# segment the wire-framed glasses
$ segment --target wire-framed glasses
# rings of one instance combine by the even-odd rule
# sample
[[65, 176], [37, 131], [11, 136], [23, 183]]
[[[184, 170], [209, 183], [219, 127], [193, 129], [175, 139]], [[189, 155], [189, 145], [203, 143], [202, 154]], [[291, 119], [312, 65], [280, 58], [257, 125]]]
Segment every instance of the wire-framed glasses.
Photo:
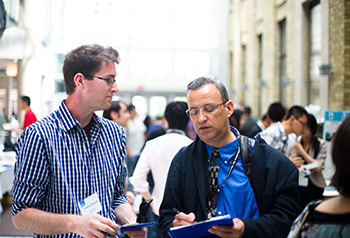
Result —
[[111, 86], [117, 81], [113, 78], [104, 78], [99, 76], [93, 75], [94, 76], [89, 76], [86, 78], [91, 78], [91, 79], [95, 77], [96, 78], [104, 81], [110, 86]]
[[203, 114], [204, 113], [208, 114], [212, 112], [218, 107], [227, 103], [227, 101], [226, 101], [219, 104], [210, 104], [204, 105], [204, 106], [200, 108], [195, 107], [189, 108], [190, 109], [186, 110], [186, 114], [190, 117], [194, 117], [198, 115], [201, 109]]

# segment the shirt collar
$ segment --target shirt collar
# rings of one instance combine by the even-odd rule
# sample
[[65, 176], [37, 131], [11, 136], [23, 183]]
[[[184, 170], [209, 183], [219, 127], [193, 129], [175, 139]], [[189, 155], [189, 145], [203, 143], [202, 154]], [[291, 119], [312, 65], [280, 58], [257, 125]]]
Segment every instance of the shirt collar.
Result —
[[280, 131], [281, 139], [284, 143], [285, 142], [288, 140], [288, 137], [284, 128], [281, 122], [277, 122], [277, 126], [279, 131]]
[[167, 135], [169, 133], [174, 133], [184, 135], [186, 135], [184, 131], [177, 129], [167, 129], [166, 131]]
[[261, 129], [262, 130], [266, 129], [264, 125], [260, 119], [259, 121], [258, 119], [257, 124]]
[[[81, 125], [71, 113], [68, 109], [64, 102], [67, 100], [62, 100], [62, 101], [57, 111], [57, 116], [61, 119], [59, 123], [61, 128], [65, 131], [68, 131], [74, 129], [72, 128], [77, 128], [82, 129]], [[96, 127], [100, 127], [101, 121], [101, 119], [94, 113], [92, 118], [91, 127], [98, 126]]]
[[[235, 127], [231, 126], [230, 125], [230, 130], [235, 134], [236, 138], [236, 139], [223, 146], [219, 148], [218, 147], [220, 156], [224, 154], [227, 155], [228, 155], [228, 159], [235, 154], [239, 144], [239, 137], [241, 136], [240, 133]], [[214, 147], [210, 145], [206, 144], [205, 144], [206, 146], [209, 160], [210, 160], [212, 151], [214, 150]]]

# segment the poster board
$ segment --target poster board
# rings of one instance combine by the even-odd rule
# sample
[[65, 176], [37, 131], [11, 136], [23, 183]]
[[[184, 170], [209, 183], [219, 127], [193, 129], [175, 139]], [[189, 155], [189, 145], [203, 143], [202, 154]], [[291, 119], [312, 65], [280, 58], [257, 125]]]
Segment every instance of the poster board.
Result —
[[331, 154], [332, 146], [332, 140], [334, 136], [336, 131], [341, 123], [346, 117], [350, 115], [350, 111], [342, 111], [328, 110], [326, 111], [325, 112], [325, 121], [324, 121], [322, 137], [326, 141], [327, 149], [327, 155], [323, 172], [324, 177], [326, 181], [330, 181], [334, 173], [334, 166], [332, 162]]

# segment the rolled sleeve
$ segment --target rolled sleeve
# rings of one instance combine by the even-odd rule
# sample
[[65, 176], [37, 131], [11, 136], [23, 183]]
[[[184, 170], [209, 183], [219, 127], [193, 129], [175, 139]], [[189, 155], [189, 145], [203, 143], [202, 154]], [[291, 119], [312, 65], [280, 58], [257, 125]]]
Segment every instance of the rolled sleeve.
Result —
[[15, 166], [15, 174], [12, 191], [12, 213], [13, 215], [28, 207], [40, 208], [40, 205], [46, 195], [46, 189], [48, 185], [49, 171], [47, 162], [42, 143], [40, 137], [35, 130], [27, 130], [21, 135], [16, 147], [17, 159]]
[[125, 163], [121, 163], [121, 164], [118, 169], [119, 176], [117, 181], [116, 186], [113, 203], [112, 204], [112, 208], [113, 210], [120, 205], [126, 203], [128, 203], [125, 193], [125, 189], [124, 188], [126, 180], [127, 174], [127, 167]]

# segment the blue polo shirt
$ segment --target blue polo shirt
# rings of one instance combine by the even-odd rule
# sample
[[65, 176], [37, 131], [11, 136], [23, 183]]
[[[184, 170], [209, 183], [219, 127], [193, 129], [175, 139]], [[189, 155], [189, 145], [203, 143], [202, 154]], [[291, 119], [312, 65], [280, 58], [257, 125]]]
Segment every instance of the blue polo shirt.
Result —
[[[249, 178], [246, 176], [242, 161], [241, 155], [240, 153], [236, 164], [228, 180], [218, 188], [217, 203], [217, 211], [216, 216], [230, 214], [234, 218], [259, 218], [259, 212], [254, 193], [249, 181]], [[218, 183], [219, 185], [224, 182], [229, 173], [230, 167], [238, 149], [240, 135], [237, 129], [231, 127], [231, 131], [236, 135], [237, 139], [219, 148], [219, 155], [217, 162], [219, 167], [218, 174]], [[206, 144], [208, 156], [208, 164], [214, 147]], [[252, 152], [254, 152], [255, 141], [251, 140], [252, 148]]]

